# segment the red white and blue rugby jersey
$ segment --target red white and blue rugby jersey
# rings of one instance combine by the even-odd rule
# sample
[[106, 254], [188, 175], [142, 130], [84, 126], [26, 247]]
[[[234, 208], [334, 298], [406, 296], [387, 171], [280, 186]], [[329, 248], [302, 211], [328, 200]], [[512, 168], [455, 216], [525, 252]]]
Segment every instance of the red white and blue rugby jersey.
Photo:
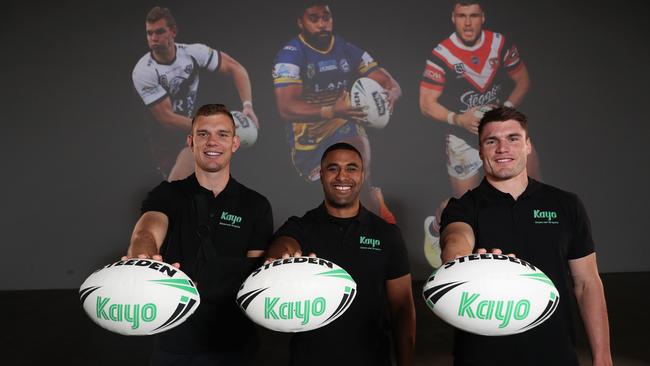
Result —
[[427, 59], [421, 82], [421, 87], [442, 91], [439, 102], [450, 110], [461, 113], [471, 108], [491, 104], [501, 105], [505, 102], [510, 91], [506, 74], [511, 75], [517, 72], [524, 64], [515, 45], [507, 41], [502, 34], [484, 30], [475, 46], [469, 47], [463, 44], [455, 33], [437, 45]]

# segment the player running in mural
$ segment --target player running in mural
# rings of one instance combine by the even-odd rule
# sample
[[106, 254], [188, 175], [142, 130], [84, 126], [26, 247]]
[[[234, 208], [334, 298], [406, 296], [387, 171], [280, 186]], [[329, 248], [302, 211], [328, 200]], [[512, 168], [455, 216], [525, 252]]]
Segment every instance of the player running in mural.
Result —
[[[427, 59], [420, 85], [420, 110], [427, 117], [450, 125], [446, 135], [447, 171], [449, 176], [453, 197], [459, 197], [468, 190], [477, 186], [481, 178], [480, 172], [482, 163], [475, 145], [478, 124], [484, 112], [500, 105], [512, 107], [520, 105], [529, 89], [530, 81], [527, 69], [519, 54], [517, 47], [501, 34], [483, 29], [485, 18], [484, 10], [479, 1], [456, 1], [451, 16], [454, 32], [435, 47]], [[441, 265], [439, 240], [439, 223], [441, 209], [446, 206], [446, 200], [440, 204], [436, 215], [427, 217], [424, 221], [424, 249], [427, 260], [435, 269]], [[536, 180], [541, 178], [537, 156], [534, 150], [528, 160], [528, 171]]]
[[141, 58], [134, 68], [132, 78], [136, 90], [151, 113], [154, 121], [149, 121], [148, 130], [152, 154], [158, 169], [165, 179], [171, 181], [185, 178], [193, 172], [194, 167], [192, 153], [185, 143], [186, 137], [189, 133], [198, 93], [200, 71], [218, 72], [231, 78], [242, 102], [242, 112], [247, 116], [259, 127], [252, 103], [251, 83], [246, 69], [237, 61], [222, 51], [215, 50], [203, 44], [183, 44], [174, 42], [178, 32], [175, 20], [168, 8], [154, 7], [146, 16], [146, 36], [150, 51]]
[[300, 175], [310, 182], [319, 180], [320, 158], [327, 147], [337, 142], [348, 142], [360, 151], [366, 166], [366, 184], [362, 193], [362, 200], [367, 207], [388, 222], [395, 223], [395, 217], [386, 206], [380, 188], [370, 185], [370, 143], [364, 127], [364, 110], [350, 106], [348, 91], [355, 80], [361, 77], [368, 77], [378, 82], [385, 90], [391, 111], [401, 95], [400, 87], [387, 71], [379, 66], [369, 53], [333, 34], [333, 17], [329, 6], [315, 2], [302, 8], [297, 21], [300, 34], [288, 42], [277, 54], [273, 74], [277, 107], [282, 118], [290, 123], [288, 131], [292, 162]]

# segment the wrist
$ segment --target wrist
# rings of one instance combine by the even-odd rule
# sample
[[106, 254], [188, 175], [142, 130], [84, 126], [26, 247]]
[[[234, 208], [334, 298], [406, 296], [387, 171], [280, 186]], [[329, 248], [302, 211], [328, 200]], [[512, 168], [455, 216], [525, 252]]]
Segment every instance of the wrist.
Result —
[[454, 112], [452, 112], [450, 111], [447, 116], [447, 123], [452, 125], [456, 125], [457, 123], [457, 114]]
[[252, 108], [253, 105], [252, 102], [253, 101], [247, 100], [243, 101], [242, 104], [243, 108]]
[[323, 119], [332, 119], [334, 116], [334, 106], [322, 106], [320, 110], [320, 117]]

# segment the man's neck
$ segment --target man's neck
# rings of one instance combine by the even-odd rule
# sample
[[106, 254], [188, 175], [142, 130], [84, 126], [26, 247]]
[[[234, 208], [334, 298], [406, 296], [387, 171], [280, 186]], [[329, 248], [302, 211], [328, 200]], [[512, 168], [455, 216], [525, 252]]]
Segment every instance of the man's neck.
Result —
[[195, 168], [195, 173], [197, 180], [201, 186], [207, 189], [212, 191], [215, 197], [224, 190], [229, 181], [230, 177], [229, 170], [229, 166], [217, 172], [206, 172], [202, 170]]
[[526, 170], [517, 176], [509, 179], [503, 180], [497, 180], [493, 178], [486, 176], [487, 181], [495, 188], [500, 191], [504, 193], [510, 194], [515, 200], [524, 192], [528, 185], [528, 179]]
[[358, 200], [353, 204], [349, 206], [343, 207], [336, 207], [329, 204], [325, 199], [325, 207], [329, 215], [338, 218], [351, 218], [357, 216], [359, 212], [360, 208], [360, 203]]
[[163, 51], [162, 52], [158, 52], [152, 51], [153, 58], [159, 63], [164, 64], [168, 64], [174, 61], [176, 54], [176, 50], [175, 43], [172, 43], [171, 47], [170, 47]]

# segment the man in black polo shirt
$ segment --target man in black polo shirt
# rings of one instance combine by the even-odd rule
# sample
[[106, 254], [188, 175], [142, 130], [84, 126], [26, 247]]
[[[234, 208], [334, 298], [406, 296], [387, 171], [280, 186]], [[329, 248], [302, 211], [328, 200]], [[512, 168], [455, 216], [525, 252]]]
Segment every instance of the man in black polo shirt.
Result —
[[329, 147], [322, 156], [320, 177], [325, 197], [324, 203], [300, 217], [291, 217], [278, 231], [268, 253], [269, 258], [296, 256], [306, 253], [312, 253], [339, 265], [349, 273], [357, 284], [358, 294], [349, 309], [338, 319], [325, 327], [294, 335], [291, 341], [291, 365], [391, 365], [390, 339], [389, 335], [391, 328], [398, 366], [411, 364], [415, 335], [415, 312], [411, 289], [411, 277], [406, 249], [398, 227], [388, 223], [360, 205], [359, 195], [364, 181], [363, 163], [359, 150], [346, 143], [338, 143]]
[[157, 336], [151, 365], [245, 365], [250, 363], [257, 341], [253, 325], [236, 306], [235, 297], [239, 286], [257, 264], [267, 247], [273, 231], [272, 212], [268, 200], [260, 194], [242, 185], [229, 175], [230, 160], [240, 143], [231, 114], [225, 106], [217, 104], [201, 106], [192, 122], [192, 132], [186, 139], [195, 159], [195, 173], [185, 179], [171, 182], [163, 182], [149, 193], [142, 206], [142, 215], [135, 227], [126, 257], [151, 258], [175, 264], [196, 281], [201, 295], [201, 304], [194, 314], [183, 324]]
[[442, 262], [472, 253], [477, 247], [480, 254], [491, 248], [494, 253], [511, 253], [535, 265], [553, 280], [560, 294], [560, 305], [551, 317], [538, 327], [521, 334], [499, 337], [480, 336], [457, 330], [454, 349], [455, 365], [579, 365], [574, 348], [575, 340], [571, 305], [575, 295], [591, 348], [594, 365], [611, 365], [608, 320], [602, 284], [598, 272], [595, 252], [588, 216], [582, 203], [576, 195], [536, 181], [528, 177], [526, 168], [527, 158], [532, 149], [526, 127], [527, 119], [523, 114], [511, 108], [503, 107], [487, 112], [479, 123], [479, 150], [485, 175], [481, 184], [458, 199], [451, 199], [442, 216]]

